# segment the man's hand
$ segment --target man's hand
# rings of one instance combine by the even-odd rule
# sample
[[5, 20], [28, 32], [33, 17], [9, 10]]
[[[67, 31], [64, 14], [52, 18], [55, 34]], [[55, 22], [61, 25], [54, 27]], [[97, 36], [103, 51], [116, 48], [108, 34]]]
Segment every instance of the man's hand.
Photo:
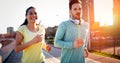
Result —
[[88, 57], [89, 53], [87, 49], [85, 49], [84, 52], [85, 53], [84, 56], [87, 57]]
[[84, 43], [82, 39], [78, 38], [74, 41], [74, 48], [77, 48], [84, 45]]

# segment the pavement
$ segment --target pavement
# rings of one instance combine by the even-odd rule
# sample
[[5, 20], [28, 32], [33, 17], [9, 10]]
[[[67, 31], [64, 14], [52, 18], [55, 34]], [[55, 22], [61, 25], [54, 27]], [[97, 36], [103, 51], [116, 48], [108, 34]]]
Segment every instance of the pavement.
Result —
[[[106, 57], [94, 54], [93, 53], [89, 53], [88, 59], [87, 57], [86, 59], [86, 63], [120, 63], [120, 60], [108, 57]], [[51, 52], [45, 52], [44, 50], [44, 54], [46, 58], [45, 57], [45, 62], [48, 63], [60, 63], [60, 57], [61, 49], [59, 48], [57, 48], [53, 46], [51, 46], [52, 48]], [[1, 60], [2, 62], [3, 63], [21, 63], [22, 52], [16, 53], [13, 49], [10, 54], [8, 54], [10, 55], [6, 57], [5, 61]], [[4, 51], [11, 50], [9, 49], [14, 47], [14, 42], [11, 46], [11, 44], [9, 45], [4, 49], [2, 50]], [[3, 59], [3, 54], [2, 57]], [[4, 56], [5, 56], [5, 55], [4, 54]], [[56, 55], [56, 56], [55, 57], [55, 55]]]
[[[2, 63], [21, 63], [22, 52], [18, 53], [17, 54], [14, 50], [9, 57], [10, 58], [6, 58], [8, 59]], [[48, 63], [60, 63], [60, 60], [56, 58], [47, 52], [44, 51], [44, 54], [46, 58], [45, 57], [45, 62]], [[101, 63], [101, 62], [88, 58], [86, 58], [86, 62], [89, 63]]]
[[119, 60], [114, 58], [108, 57], [103, 56], [92, 53], [89, 53], [88, 59], [89, 58], [93, 60], [97, 61], [101, 63], [120, 63], [120, 58]]

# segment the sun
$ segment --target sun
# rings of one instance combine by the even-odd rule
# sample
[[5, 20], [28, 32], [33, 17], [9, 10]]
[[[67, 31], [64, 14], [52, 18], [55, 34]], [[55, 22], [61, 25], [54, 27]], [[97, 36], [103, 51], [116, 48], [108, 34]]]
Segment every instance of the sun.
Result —
[[106, 26], [113, 25], [113, 9], [112, 11], [113, 7], [113, 0], [94, 0], [94, 5], [95, 11], [94, 9], [95, 13], [95, 21], [100, 22], [100, 26]]
[[110, 12], [109, 14], [105, 14], [105, 16], [103, 13], [103, 16], [100, 21], [100, 26], [106, 26], [113, 25], [113, 16]]

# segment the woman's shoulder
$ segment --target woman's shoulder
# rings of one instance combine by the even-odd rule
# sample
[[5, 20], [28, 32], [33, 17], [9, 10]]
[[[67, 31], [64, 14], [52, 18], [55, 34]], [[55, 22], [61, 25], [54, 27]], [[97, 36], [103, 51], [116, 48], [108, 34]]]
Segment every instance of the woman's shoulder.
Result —
[[38, 24], [36, 25], [39, 27], [45, 28], [44, 27], [44, 25]]
[[18, 30], [20, 30], [23, 29], [21, 30], [26, 29], [26, 25], [23, 25], [19, 27]]
[[27, 25], [24, 25], [20, 26], [17, 30], [18, 33], [19, 31], [22, 35], [27, 28], [26, 27], [26, 26]]
[[44, 30], [45, 29], [44, 25], [38, 24], [40, 25], [37, 25], [39, 28], [40, 29]]

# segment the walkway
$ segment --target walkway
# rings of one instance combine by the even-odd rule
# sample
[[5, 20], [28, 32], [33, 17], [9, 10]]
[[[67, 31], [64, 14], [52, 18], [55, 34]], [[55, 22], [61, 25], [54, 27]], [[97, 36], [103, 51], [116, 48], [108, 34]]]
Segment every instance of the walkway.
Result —
[[[88, 58], [86, 58], [86, 62], [89, 63], [120, 63], [120, 60], [111, 58], [98, 55], [91, 53], [90, 52]], [[61, 52], [60, 51], [62, 50], [53, 46], [51, 46], [52, 48], [51, 52], [49, 52], [49, 53], [44, 51], [45, 57], [46, 57], [45, 60], [46, 63], [59, 63], [60, 61], [60, 54]], [[11, 55], [6, 59], [4, 63], [20, 63], [21, 58], [22, 54], [22, 52], [18, 53], [17, 53], [13, 51], [12, 51]], [[13, 45], [8, 45], [10, 46], [3, 50], [8, 50], [13, 47], [14, 43]], [[58, 57], [53, 56], [55, 55]], [[58, 56], [58, 54], [59, 54], [59, 55]]]
[[[17, 53], [13, 51], [11, 55], [10, 55], [8, 59], [7, 57], [7, 60], [3, 63], [20, 63], [21, 55], [22, 57], [22, 52], [18, 53]], [[46, 52], [44, 52], [44, 53], [46, 57], [45, 62], [48, 63], [60, 63], [60, 60], [54, 57], [50, 54]], [[102, 63], [89, 58], [86, 58], [87, 63]]]

